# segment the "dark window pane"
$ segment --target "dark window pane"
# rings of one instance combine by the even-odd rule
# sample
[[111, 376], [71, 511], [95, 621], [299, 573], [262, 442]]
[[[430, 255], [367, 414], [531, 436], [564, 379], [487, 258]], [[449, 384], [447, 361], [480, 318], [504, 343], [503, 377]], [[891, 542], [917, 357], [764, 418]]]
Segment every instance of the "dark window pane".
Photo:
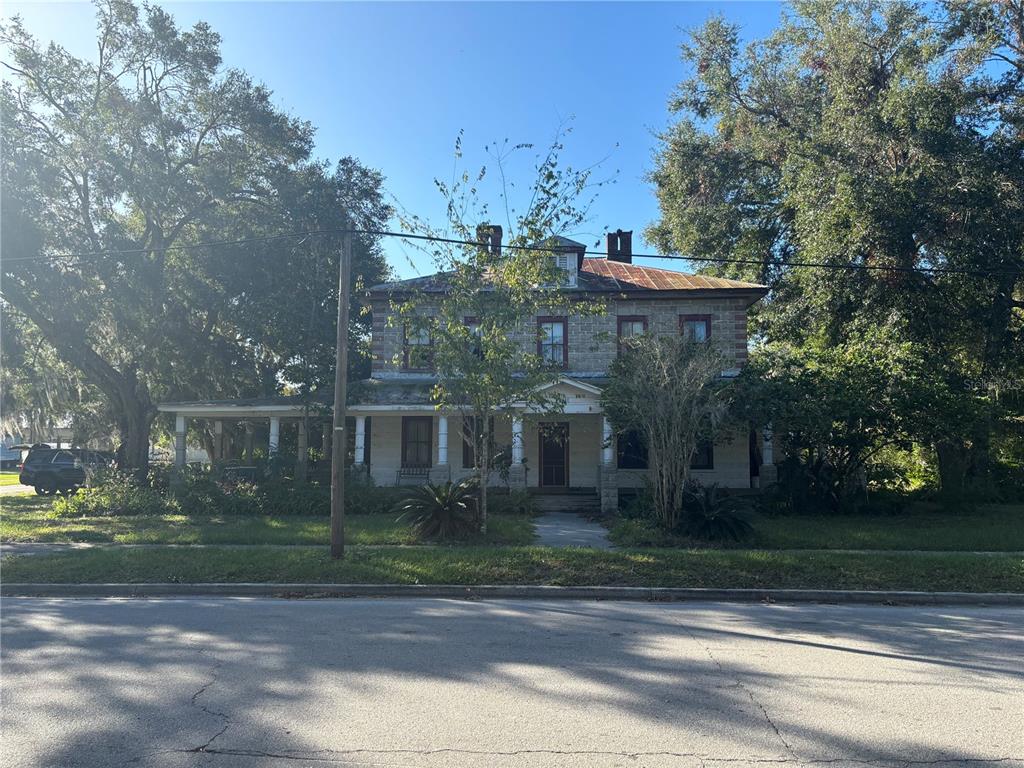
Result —
[[617, 467], [625, 469], [646, 469], [648, 465], [648, 455], [646, 443], [641, 434], [635, 430], [621, 434], [617, 439]]
[[404, 417], [403, 422], [403, 441], [402, 462], [404, 467], [430, 467], [432, 462], [432, 417]]
[[691, 469], [697, 469], [708, 470], [713, 469], [714, 461], [714, 456], [713, 443], [710, 441], [701, 441], [698, 445], [691, 463]]

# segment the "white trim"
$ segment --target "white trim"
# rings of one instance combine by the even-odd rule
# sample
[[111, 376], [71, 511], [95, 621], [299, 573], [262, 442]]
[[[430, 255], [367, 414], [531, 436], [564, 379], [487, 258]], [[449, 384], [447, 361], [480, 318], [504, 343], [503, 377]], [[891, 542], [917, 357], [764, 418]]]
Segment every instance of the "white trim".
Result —
[[[301, 416], [306, 408], [302, 405], [244, 406], [218, 405], [198, 405], [194, 406], [169, 404], [156, 406], [159, 412], [172, 413], [201, 418], [215, 417], [236, 418], [249, 416], [290, 415]], [[329, 413], [331, 409], [327, 408], [324, 413]]]
[[419, 412], [425, 415], [433, 415], [439, 410], [434, 404], [389, 404], [387, 405], [356, 405], [350, 406], [345, 410], [349, 415], [357, 413], [367, 412], [371, 413], [380, 412]]
[[585, 383], [567, 376], [561, 375], [556, 382], [545, 384], [535, 390], [539, 392], [564, 384], [568, 386], [577, 388], [590, 394], [600, 395], [602, 390], [596, 386]]

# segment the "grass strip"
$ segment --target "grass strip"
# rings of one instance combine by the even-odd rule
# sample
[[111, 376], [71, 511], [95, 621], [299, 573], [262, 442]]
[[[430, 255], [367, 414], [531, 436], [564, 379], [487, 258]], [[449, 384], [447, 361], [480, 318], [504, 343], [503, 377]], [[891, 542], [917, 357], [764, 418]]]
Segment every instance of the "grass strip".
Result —
[[[1024, 504], [991, 504], [954, 512], [927, 510], [888, 515], [874, 514], [813, 515], [772, 517], [760, 516], [755, 520], [755, 533], [749, 541], [736, 545], [735, 548], [792, 549], [854, 549], [964, 551], [1024, 551]], [[627, 547], [668, 547], [693, 545], [686, 538], [667, 534], [652, 522], [644, 519], [618, 519], [610, 523], [610, 538], [616, 545]]]
[[984, 556], [964, 554], [901, 554], [897, 555], [705, 550], [674, 551], [662, 550], [605, 551], [543, 548], [454, 547], [431, 549], [400, 548], [352, 549], [343, 561], [331, 561], [326, 550], [248, 549], [99, 549], [48, 555], [7, 556], [2, 575], [7, 582], [83, 583], [296, 582], [326, 583], [602, 585], [680, 587], [751, 588], [892, 589], [929, 591], [1024, 592], [1024, 558], [1017, 556]]
[[[329, 540], [329, 518], [321, 516], [205, 515], [106, 516], [66, 518], [52, 514], [49, 500], [20, 497], [1, 501], [0, 540], [7, 542], [43, 542], [64, 543], [79, 542], [135, 544], [326, 544]], [[346, 520], [346, 535], [349, 543], [360, 545], [409, 545], [418, 543], [409, 525], [396, 519], [396, 514], [349, 515]], [[502, 545], [531, 544], [534, 539], [533, 522], [525, 516], [491, 516], [487, 532], [476, 543]]]

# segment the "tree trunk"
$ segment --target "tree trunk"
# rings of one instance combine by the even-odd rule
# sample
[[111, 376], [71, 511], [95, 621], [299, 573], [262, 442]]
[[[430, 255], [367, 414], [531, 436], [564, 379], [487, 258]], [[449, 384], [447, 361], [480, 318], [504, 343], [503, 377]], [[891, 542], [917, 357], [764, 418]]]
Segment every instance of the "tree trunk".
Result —
[[480, 451], [480, 459], [478, 463], [480, 467], [480, 534], [487, 534], [488, 496], [488, 484], [490, 465], [490, 453], [489, 448], [490, 438], [488, 417], [484, 415], [482, 422], [482, 428], [475, 430], [482, 435]]
[[122, 398], [119, 404], [120, 411], [118, 421], [121, 437], [121, 444], [118, 454], [119, 468], [133, 474], [141, 480], [145, 479], [148, 467], [150, 429], [157, 412], [148, 399], [136, 397], [131, 399]]
[[950, 441], [940, 441], [935, 447], [937, 457], [940, 489], [942, 495], [952, 499], [959, 498], [964, 492], [966, 487], [967, 469], [968, 464], [966, 447], [961, 444]]
[[75, 367], [103, 393], [116, 417], [122, 440], [116, 454], [119, 469], [135, 474], [140, 479], [144, 479], [148, 469], [149, 439], [151, 425], [157, 414], [146, 384], [139, 381], [136, 370], [129, 366], [120, 370], [102, 357], [86, 340], [81, 325], [57, 321], [47, 316], [17, 281], [9, 279], [4, 282], [4, 298], [33, 322], [58, 353], [62, 359]]

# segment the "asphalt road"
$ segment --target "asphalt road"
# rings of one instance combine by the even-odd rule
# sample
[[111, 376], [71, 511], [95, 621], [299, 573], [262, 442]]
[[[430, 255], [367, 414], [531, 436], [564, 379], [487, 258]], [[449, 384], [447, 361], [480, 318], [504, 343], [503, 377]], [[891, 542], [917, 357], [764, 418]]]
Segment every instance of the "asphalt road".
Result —
[[406, 600], [277, 601], [248, 599], [56, 600], [10, 598], [2, 604], [2, 765], [8, 767], [239, 766], [466, 766], [470, 768], [753, 765], [761, 763], [908, 766], [917, 762], [1024, 767], [1024, 609], [852, 606]]

